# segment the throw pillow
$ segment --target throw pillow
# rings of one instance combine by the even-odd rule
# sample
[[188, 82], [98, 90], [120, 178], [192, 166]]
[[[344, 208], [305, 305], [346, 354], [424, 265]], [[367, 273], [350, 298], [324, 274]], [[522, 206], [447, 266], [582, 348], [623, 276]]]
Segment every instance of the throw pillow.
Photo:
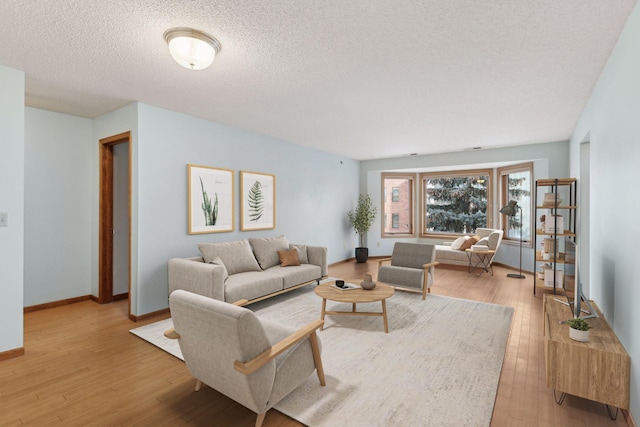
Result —
[[477, 243], [480, 237], [476, 236], [471, 236], [463, 242], [459, 249], [459, 250], [464, 251], [467, 249], [471, 248], [471, 246]]
[[452, 243], [451, 248], [453, 250], [460, 250], [460, 247], [465, 241], [469, 239], [469, 236], [462, 236], [458, 238]]
[[218, 255], [212, 261], [211, 259], [210, 264], [214, 264], [222, 267], [223, 271], [223, 281], [225, 281], [228, 279], [229, 275], [229, 274], [223, 262]]
[[295, 249], [298, 251], [298, 255], [299, 261], [302, 264], [307, 264], [310, 262], [308, 261], [307, 246], [305, 245], [300, 245], [290, 244], [289, 247], [291, 249]]
[[271, 267], [278, 265], [280, 262], [278, 255], [278, 251], [284, 251], [289, 250], [289, 242], [285, 236], [281, 235], [281, 236], [269, 238], [250, 238], [248, 239], [256, 259], [263, 271]]
[[258, 264], [247, 239], [243, 240], [217, 243], [205, 243], [197, 244], [205, 263], [210, 263], [217, 255], [222, 260], [230, 275], [242, 272], [253, 271], [260, 271], [260, 267]]
[[298, 251], [295, 249], [285, 251], [278, 251], [280, 262], [281, 267], [292, 266], [299, 266], [300, 264], [298, 256]]

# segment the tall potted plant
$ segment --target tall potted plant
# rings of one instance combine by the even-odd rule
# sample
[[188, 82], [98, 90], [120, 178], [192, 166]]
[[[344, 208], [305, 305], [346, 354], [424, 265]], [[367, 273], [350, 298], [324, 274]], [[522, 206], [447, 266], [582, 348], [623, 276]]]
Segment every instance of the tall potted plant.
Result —
[[347, 215], [350, 223], [354, 230], [359, 236], [359, 241], [360, 247], [357, 247], [355, 251], [357, 263], [362, 263], [366, 262], [368, 258], [368, 249], [365, 245], [366, 234], [370, 228], [378, 210], [373, 205], [369, 194], [361, 194], [360, 193], [355, 211], [348, 211]]

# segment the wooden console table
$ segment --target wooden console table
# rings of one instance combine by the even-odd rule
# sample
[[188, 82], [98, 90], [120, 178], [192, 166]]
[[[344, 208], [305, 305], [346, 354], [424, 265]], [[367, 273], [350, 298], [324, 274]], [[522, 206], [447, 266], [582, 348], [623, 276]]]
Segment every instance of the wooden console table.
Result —
[[[589, 332], [590, 342], [578, 342], [569, 338], [569, 326], [558, 322], [570, 319], [572, 315], [568, 306], [554, 300], [555, 295], [544, 294], [543, 306], [544, 328], [544, 347], [547, 387], [561, 392], [588, 399], [626, 410], [629, 409], [630, 375], [630, 360], [629, 356], [595, 303], [591, 302], [599, 317], [587, 320], [592, 327]], [[614, 418], [610, 410], [610, 416]]]

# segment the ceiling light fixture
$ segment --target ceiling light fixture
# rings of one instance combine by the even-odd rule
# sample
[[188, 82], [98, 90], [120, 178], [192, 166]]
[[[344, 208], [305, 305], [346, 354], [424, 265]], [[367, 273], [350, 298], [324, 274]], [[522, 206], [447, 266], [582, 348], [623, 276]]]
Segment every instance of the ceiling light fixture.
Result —
[[164, 34], [164, 38], [168, 45], [170, 53], [174, 60], [184, 67], [194, 70], [201, 70], [209, 67], [212, 63], [216, 54], [220, 52], [221, 48], [220, 42], [212, 36], [200, 31], [194, 29], [183, 27], [168, 29]]

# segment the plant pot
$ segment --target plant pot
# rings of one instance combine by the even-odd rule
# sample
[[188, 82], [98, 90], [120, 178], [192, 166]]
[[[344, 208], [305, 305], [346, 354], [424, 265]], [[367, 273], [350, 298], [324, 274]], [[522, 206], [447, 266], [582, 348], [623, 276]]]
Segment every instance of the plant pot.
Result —
[[364, 247], [357, 247], [359, 248], [355, 248], [355, 252], [356, 260], [357, 263], [363, 263], [367, 262], [368, 258], [368, 248]]
[[575, 329], [570, 327], [569, 331], [569, 335], [571, 339], [582, 342], [588, 342], [589, 340], [589, 331], [583, 331]]

